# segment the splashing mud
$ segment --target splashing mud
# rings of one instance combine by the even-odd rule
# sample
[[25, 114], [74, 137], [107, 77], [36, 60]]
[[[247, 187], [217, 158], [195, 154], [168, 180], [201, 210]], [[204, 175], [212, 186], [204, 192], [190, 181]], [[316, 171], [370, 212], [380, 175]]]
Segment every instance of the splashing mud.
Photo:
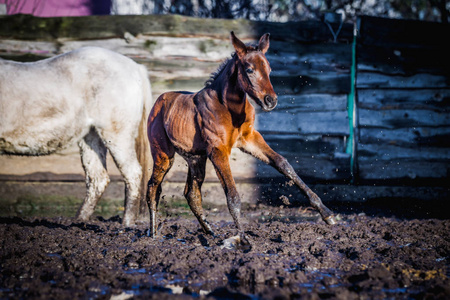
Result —
[[231, 219], [213, 218], [215, 237], [204, 235], [195, 219], [175, 216], [166, 217], [162, 224], [158, 237], [153, 239], [146, 236], [146, 226], [141, 225], [130, 229], [121, 227], [118, 216], [106, 220], [100, 217], [87, 223], [82, 223], [70, 218], [0, 217], [0, 299], [30, 299], [70, 298], [125, 299], [133, 298], [184, 299], [196, 298], [283, 299], [298, 298], [302, 299], [411, 298], [450, 298], [449, 262], [450, 252], [450, 220], [426, 219], [399, 220], [393, 217], [374, 217], [354, 214], [342, 215], [340, 223], [329, 227], [308, 210], [303, 220], [294, 217], [303, 211], [297, 208], [284, 208], [282, 215], [279, 208], [264, 206], [246, 210], [246, 233], [252, 245], [252, 250], [248, 252], [222, 246], [237, 234]]

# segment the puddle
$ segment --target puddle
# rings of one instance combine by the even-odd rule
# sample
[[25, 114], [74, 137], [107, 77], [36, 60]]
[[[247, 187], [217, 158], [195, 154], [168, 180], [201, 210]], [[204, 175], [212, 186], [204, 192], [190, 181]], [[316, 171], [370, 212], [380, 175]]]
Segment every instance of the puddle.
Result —
[[133, 269], [131, 268], [123, 271], [127, 274], [147, 274], [148, 272], [145, 268]]

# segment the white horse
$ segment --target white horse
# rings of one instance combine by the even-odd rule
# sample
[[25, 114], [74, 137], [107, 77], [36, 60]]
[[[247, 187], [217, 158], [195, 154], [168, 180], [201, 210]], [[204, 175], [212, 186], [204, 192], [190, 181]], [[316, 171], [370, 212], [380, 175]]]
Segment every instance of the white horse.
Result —
[[123, 223], [126, 227], [134, 224], [138, 215], [147, 180], [150, 157], [148, 142], [146, 135], [147, 117], [152, 105], [150, 82], [145, 67], [122, 55], [102, 48], [87, 47], [47, 59], [30, 63], [21, 63], [0, 59], [0, 154], [27, 155], [34, 156], [51, 154], [68, 146], [73, 143], [79, 143], [82, 164], [86, 175], [87, 194], [77, 214], [78, 219], [87, 220], [91, 216], [98, 201], [110, 181], [106, 167], [106, 155], [109, 150], [125, 181], [125, 207]]

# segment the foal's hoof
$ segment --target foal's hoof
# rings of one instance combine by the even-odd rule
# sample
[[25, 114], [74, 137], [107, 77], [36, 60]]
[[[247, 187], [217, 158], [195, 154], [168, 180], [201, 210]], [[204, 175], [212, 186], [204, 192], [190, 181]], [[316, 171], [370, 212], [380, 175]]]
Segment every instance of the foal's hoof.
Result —
[[335, 225], [337, 223], [336, 219], [334, 215], [331, 215], [325, 218], [324, 219], [325, 222], [329, 225]]
[[154, 238], [156, 238], [156, 232], [153, 231], [153, 233], [151, 229], [148, 229], [147, 232], [147, 237]]
[[240, 249], [245, 252], [249, 252], [252, 248], [252, 246], [250, 242], [245, 235], [242, 235], [241, 237], [241, 241], [239, 249]]
[[239, 244], [240, 244], [240, 236], [238, 235], [231, 237], [222, 241], [221, 249], [237, 249]]
[[206, 226], [202, 226], [202, 228], [203, 232], [214, 237], [215, 236], [214, 232], [209, 224], [204, 225]]
[[223, 241], [223, 245], [220, 247], [223, 249], [231, 249], [242, 250], [245, 252], [251, 251], [252, 247], [250, 243], [246, 237], [241, 235], [237, 235], [224, 240]]

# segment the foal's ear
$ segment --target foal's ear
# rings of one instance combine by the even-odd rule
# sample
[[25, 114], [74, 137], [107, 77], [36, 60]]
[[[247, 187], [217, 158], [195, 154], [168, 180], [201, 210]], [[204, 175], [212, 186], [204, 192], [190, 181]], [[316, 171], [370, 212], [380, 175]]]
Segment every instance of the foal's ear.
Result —
[[263, 54], [265, 54], [269, 48], [270, 44], [269, 39], [270, 33], [266, 33], [261, 37], [259, 41], [258, 48]]
[[240, 59], [244, 57], [247, 52], [247, 48], [243, 42], [236, 37], [233, 31], [231, 31], [231, 41], [236, 51], [236, 53]]

